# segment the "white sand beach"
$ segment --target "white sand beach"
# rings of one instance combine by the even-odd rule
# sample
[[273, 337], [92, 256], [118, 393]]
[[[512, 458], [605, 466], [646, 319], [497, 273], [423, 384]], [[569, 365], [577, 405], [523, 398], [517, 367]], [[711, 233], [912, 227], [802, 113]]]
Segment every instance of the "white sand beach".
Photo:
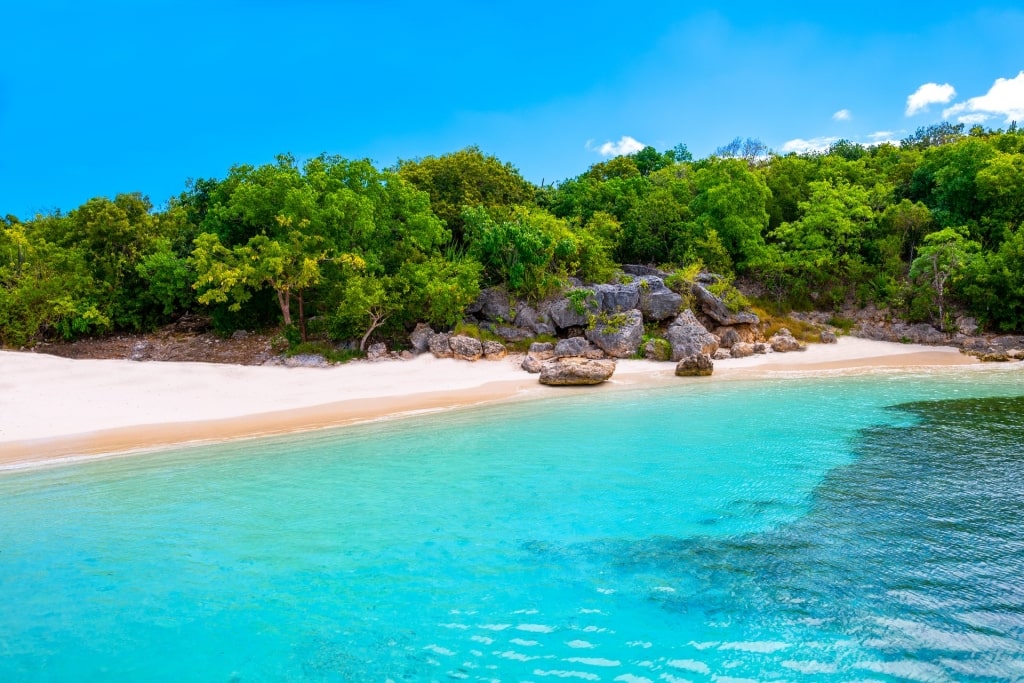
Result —
[[[595, 391], [593, 387], [546, 387], [518, 367], [522, 357], [472, 363], [423, 355], [408, 361], [356, 362], [329, 368], [252, 367], [217, 364], [142, 362], [123, 360], [74, 360], [26, 352], [0, 352], [0, 468], [11, 469], [61, 459], [148, 449], [191, 442], [219, 440], [335, 426], [423, 411], [447, 409], [496, 401], [548, 396], [568, 391]], [[811, 345], [806, 352], [761, 355], [715, 362], [715, 374], [710, 378], [675, 378], [674, 364], [635, 360], [621, 360], [611, 381], [595, 389], [605, 391], [626, 387], [659, 386], [673, 382], [717, 381], [798, 372], [842, 371], [857, 372], [886, 368], [966, 365], [979, 362], [954, 348], [898, 344], [843, 337], [834, 345]]]

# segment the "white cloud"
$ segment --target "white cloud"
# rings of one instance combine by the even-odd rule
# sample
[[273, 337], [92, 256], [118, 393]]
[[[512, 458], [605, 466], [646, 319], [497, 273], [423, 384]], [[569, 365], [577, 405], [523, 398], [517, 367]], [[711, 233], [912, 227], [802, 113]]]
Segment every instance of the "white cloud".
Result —
[[879, 131], [872, 133], [867, 136], [872, 142], [876, 142], [891, 141], [895, 133], [892, 131]]
[[841, 109], [833, 114], [832, 118], [837, 121], [848, 121], [852, 119], [852, 114], [849, 109]]
[[[629, 136], [622, 136], [618, 142], [613, 142], [609, 141], [602, 144], [596, 150], [603, 156], [607, 157], [632, 154], [641, 150], [648, 146]], [[588, 140], [585, 146], [589, 151], [594, 149], [592, 140]]]
[[957, 95], [953, 85], [947, 84], [925, 83], [907, 98], [906, 113], [908, 117], [928, 110], [930, 104], [944, 104], [949, 102]]
[[786, 154], [793, 152], [800, 154], [811, 152], [822, 152], [828, 149], [834, 143], [841, 139], [837, 137], [816, 137], [808, 140], [798, 138], [785, 142], [782, 147], [782, 152]]
[[974, 124], [999, 116], [1005, 117], [1005, 122], [1024, 121], [1024, 69], [1013, 79], [997, 78], [993, 85], [985, 95], [974, 97], [948, 108], [943, 111], [943, 115], [946, 119], [957, 115], [960, 122]]

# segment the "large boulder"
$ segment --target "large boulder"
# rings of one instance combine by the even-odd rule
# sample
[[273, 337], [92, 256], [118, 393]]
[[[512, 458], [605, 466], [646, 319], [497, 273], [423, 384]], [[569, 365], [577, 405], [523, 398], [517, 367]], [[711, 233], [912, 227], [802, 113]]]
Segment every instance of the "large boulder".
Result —
[[730, 347], [730, 356], [733, 358], [742, 358], [752, 356], [755, 352], [755, 348], [753, 344], [745, 342], [737, 342]]
[[666, 335], [672, 350], [671, 360], [675, 362], [701, 354], [706, 355], [710, 358], [719, 349], [719, 341], [717, 337], [709, 332], [697, 319], [691, 310], [688, 309], [676, 317], [669, 327]]
[[646, 320], [660, 321], [678, 314], [683, 301], [682, 296], [673, 291], [666, 286], [662, 278], [652, 275], [647, 275], [638, 278], [637, 282], [639, 290], [639, 307]]
[[570, 337], [570, 338], [559, 340], [553, 349], [553, 358], [576, 357], [583, 357], [591, 347], [589, 341], [583, 337]]
[[693, 294], [701, 311], [702, 311], [719, 325], [756, 325], [761, 321], [756, 314], [748, 312], [732, 313], [725, 302], [699, 283], [695, 283], [690, 287]]
[[541, 373], [542, 361], [532, 356], [527, 355], [523, 360], [520, 367], [527, 372], [533, 374]]
[[549, 360], [542, 363], [539, 378], [540, 383], [548, 385], [594, 385], [605, 381], [611, 377], [615, 369], [615, 360], [596, 360], [577, 357], [568, 357]]
[[727, 349], [738, 343], [742, 343], [742, 340], [734, 327], [725, 327], [719, 329], [716, 333], [720, 340], [720, 346]]
[[640, 287], [636, 281], [623, 284], [601, 284], [595, 285], [591, 288], [597, 300], [601, 311], [608, 313], [617, 313], [638, 308], [640, 293]]
[[503, 323], [510, 323], [512, 318], [510, 300], [507, 292], [504, 287], [491, 287], [482, 290], [475, 301], [466, 308], [467, 312], [489, 321]]
[[603, 315], [595, 320], [593, 327], [587, 330], [585, 337], [608, 355], [617, 358], [628, 358], [636, 355], [641, 344], [644, 331], [643, 324], [643, 316], [639, 310], [635, 309], [626, 312], [609, 315]]
[[450, 344], [451, 335], [446, 332], [433, 334], [429, 339], [428, 346], [429, 350], [435, 357], [442, 358], [447, 358], [452, 357], [453, 353]]
[[431, 337], [435, 334], [429, 325], [420, 322], [410, 334], [409, 339], [411, 346], [416, 354], [424, 353], [430, 350], [429, 344]]
[[468, 336], [460, 335], [450, 337], [449, 342], [452, 354], [457, 359], [462, 360], [475, 361], [481, 358], [483, 354], [483, 346], [480, 340]]
[[483, 341], [482, 343], [483, 355], [486, 360], [499, 360], [507, 356], [507, 349], [503, 344], [493, 341]]
[[805, 351], [807, 347], [794, 338], [789, 329], [784, 327], [769, 339], [769, 344], [773, 351], [780, 353], [799, 351]]
[[710, 376], [713, 372], [713, 362], [710, 355], [699, 353], [680, 359], [676, 366], [675, 373], [678, 376]]
[[[728, 326], [717, 326], [712, 332], [721, 339], [721, 346], [729, 346], [737, 341], [741, 342], [752, 343], [756, 342], [759, 338], [758, 330], [752, 325], [746, 324], [740, 324]], [[729, 342], [727, 344], [727, 336]]]

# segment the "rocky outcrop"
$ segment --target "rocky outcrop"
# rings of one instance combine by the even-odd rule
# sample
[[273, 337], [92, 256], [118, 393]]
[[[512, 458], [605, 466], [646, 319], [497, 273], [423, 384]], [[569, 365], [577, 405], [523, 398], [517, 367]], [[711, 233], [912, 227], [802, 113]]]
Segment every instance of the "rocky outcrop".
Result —
[[672, 350], [671, 361], [677, 362], [685, 358], [691, 358], [697, 355], [706, 355], [710, 358], [719, 348], [719, 339], [713, 335], [697, 320], [692, 311], [688, 309], [676, 317], [669, 327], [666, 335]]
[[591, 294], [578, 304], [569, 298], [559, 299], [552, 304], [548, 312], [550, 318], [554, 325], [561, 329], [572, 327], [585, 327], [589, 324], [590, 318], [600, 312], [600, 307], [596, 298]]
[[530, 345], [528, 351], [528, 355], [538, 359], [539, 360], [546, 360], [551, 359], [554, 355], [554, 345], [547, 342], [535, 342]]
[[651, 339], [643, 346], [644, 358], [648, 360], [659, 361], [670, 361], [672, 352], [671, 347], [668, 341], [664, 339]]
[[635, 309], [610, 315], [603, 315], [595, 320], [593, 327], [586, 332], [586, 338], [609, 356], [616, 358], [628, 358], [636, 355], [642, 340], [644, 330], [643, 325], [643, 316], [639, 310]]
[[720, 340], [720, 346], [727, 349], [742, 341], [736, 329], [732, 327], [725, 327], [716, 333]]
[[413, 350], [416, 354], [428, 352], [430, 349], [429, 345], [431, 337], [435, 334], [429, 325], [423, 323], [419, 323], [408, 337]]
[[543, 334], [550, 335], [555, 335], [555, 327], [551, 322], [548, 314], [538, 310], [531, 306], [521, 302], [517, 307], [517, 312], [514, 320], [514, 324], [516, 328], [529, 330], [535, 335], [539, 335]]
[[516, 342], [525, 340], [535, 336], [532, 330], [511, 325], [491, 322], [485, 322], [480, 325], [481, 329], [491, 332], [502, 339], [508, 342]]
[[837, 337], [835, 333], [828, 330], [825, 330], [820, 333], [820, 342], [824, 344], [835, 344], [838, 342]]
[[730, 356], [733, 358], [743, 358], [751, 356], [755, 353], [754, 345], [746, 342], [736, 342], [730, 348]]
[[772, 350], [779, 353], [783, 353], [797, 351], [805, 351], [807, 347], [794, 338], [792, 334], [788, 328], [781, 328], [778, 332], [769, 339], [769, 344]]
[[504, 287], [491, 287], [482, 290], [475, 301], [466, 308], [467, 312], [488, 321], [504, 323], [510, 323], [512, 318], [511, 311], [511, 303], [507, 292]]
[[716, 323], [723, 326], [740, 325], [756, 325], [761, 321], [756, 314], [749, 312], [741, 312], [735, 313], [731, 312], [725, 302], [699, 283], [694, 283], [691, 288], [693, 294], [701, 311]]
[[676, 366], [675, 373], [678, 376], [710, 376], [713, 372], [713, 363], [711, 357], [706, 354], [700, 353], [680, 359]]
[[539, 382], [543, 384], [560, 386], [571, 385], [592, 385], [602, 383], [611, 377], [615, 369], [615, 360], [596, 360], [577, 357], [567, 357], [544, 361], [541, 365]]
[[367, 359], [371, 361], [377, 361], [385, 359], [388, 357], [388, 350], [386, 344], [382, 343], [376, 343], [370, 345], [367, 350]]
[[449, 343], [453, 357], [460, 360], [475, 361], [481, 358], [483, 354], [483, 346], [480, 340], [468, 336], [460, 335], [450, 337]]
[[640, 294], [640, 287], [636, 281], [623, 284], [598, 284], [591, 287], [601, 311], [609, 314], [638, 309]]
[[536, 374], [541, 372], [542, 365], [542, 361], [530, 355], [524, 357], [520, 367], [525, 371], [532, 374]]
[[652, 275], [648, 275], [638, 278], [637, 282], [639, 290], [639, 308], [647, 321], [661, 321], [678, 314], [683, 301], [682, 296], [673, 291], [666, 286], [662, 278]]
[[483, 357], [487, 360], [499, 360], [505, 358], [507, 355], [507, 349], [503, 344], [493, 341], [482, 341]]
[[450, 344], [451, 335], [446, 332], [433, 334], [429, 339], [428, 346], [430, 352], [437, 358], [451, 358], [453, 354]]
[[591, 348], [589, 341], [583, 337], [570, 337], [570, 338], [559, 340], [553, 350], [553, 357], [558, 358], [580, 356], [584, 356]]

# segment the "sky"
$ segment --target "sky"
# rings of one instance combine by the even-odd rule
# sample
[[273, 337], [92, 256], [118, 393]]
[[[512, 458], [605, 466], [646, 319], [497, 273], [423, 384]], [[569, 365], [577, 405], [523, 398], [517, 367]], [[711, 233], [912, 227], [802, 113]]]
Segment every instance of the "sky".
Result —
[[2, 0], [0, 15], [0, 216], [73, 209], [91, 197], [142, 191], [158, 208], [185, 189], [188, 178], [223, 178], [233, 164], [262, 164], [287, 151], [302, 159], [325, 153], [373, 160], [379, 167], [475, 145], [516, 167], [529, 181], [551, 183], [578, 175], [598, 161], [648, 145], [664, 151], [682, 142], [699, 158], [737, 137], [756, 137], [777, 153], [821, 148], [840, 138], [866, 144], [905, 137], [919, 127], [947, 121], [1003, 128], [1024, 115], [1024, 7], [1018, 2], [860, 2], [854, 3], [676, 2], [407, 2], [383, 0], [124, 1]]

